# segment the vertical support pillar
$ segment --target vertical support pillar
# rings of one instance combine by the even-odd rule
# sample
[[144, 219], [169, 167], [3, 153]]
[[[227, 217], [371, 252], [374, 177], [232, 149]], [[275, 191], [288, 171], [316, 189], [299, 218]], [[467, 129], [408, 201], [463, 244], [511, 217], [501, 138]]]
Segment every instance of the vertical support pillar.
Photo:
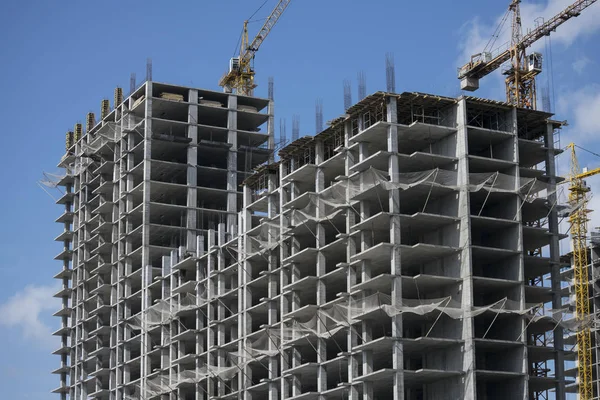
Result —
[[273, 164], [275, 155], [274, 151], [275, 147], [275, 127], [274, 100], [270, 100], [268, 106], [268, 114], [269, 116], [267, 128], [268, 138], [268, 149], [271, 151], [268, 162]]
[[[142, 259], [141, 263], [142, 271], [142, 287], [141, 291], [142, 299], [142, 309], [144, 310], [152, 305], [152, 299], [148, 287], [151, 282], [152, 277], [147, 274], [151, 272], [150, 255], [150, 214], [151, 168], [152, 124], [152, 82], [149, 81], [145, 83], [145, 125], [143, 149], [143, 155], [142, 218]], [[151, 343], [150, 336], [146, 330], [142, 330], [141, 353], [141, 386], [142, 397], [146, 397], [146, 378], [150, 371], [150, 361], [147, 355], [151, 350]]]
[[[292, 397], [299, 396], [302, 390], [302, 383], [298, 375], [294, 374], [289, 378], [291, 381], [291, 391]], [[293, 346], [290, 350], [291, 368], [299, 367], [302, 363], [302, 359], [301, 354], [297, 347]], [[291, 263], [288, 265], [289, 275], [289, 283], [294, 283], [300, 279], [300, 273], [296, 263]], [[292, 312], [300, 308], [301, 302], [296, 290], [289, 294]], [[294, 255], [302, 250], [298, 239], [292, 236], [290, 246], [290, 255]], [[288, 201], [294, 200], [299, 194], [299, 190], [296, 182], [292, 181], [290, 185], [290, 197]], [[290, 161], [290, 169], [287, 173], [293, 172], [296, 168], [296, 161], [292, 158]], [[288, 308], [285, 312], [289, 312]]]
[[[228, 95], [228, 120], [227, 124], [228, 130], [228, 143], [230, 147], [228, 154], [227, 175], [227, 217], [226, 226], [229, 228], [236, 225], [237, 219], [237, 196], [238, 186], [237, 182], [238, 158], [237, 122], [237, 96], [233, 95]], [[232, 236], [236, 232], [231, 232]]]
[[[269, 265], [268, 286], [268, 329], [278, 323], [278, 305], [276, 299], [278, 295], [278, 277], [275, 272], [279, 266], [277, 254], [277, 250], [270, 250], [268, 258]], [[268, 192], [267, 196], [268, 206], [268, 216], [271, 221], [279, 215], [279, 205], [277, 201], [278, 174], [269, 172], [268, 181]], [[268, 400], [279, 400], [277, 382], [279, 367], [278, 356], [270, 356], [268, 365], [269, 375]], [[281, 240], [280, 235], [281, 230], [269, 225], [268, 230], [268, 242], [269, 246]], [[278, 350], [275, 344], [270, 338], [271, 332], [266, 332], [269, 337], [268, 346], [270, 353]], [[277, 249], [281, 248], [281, 244]]]
[[[239, 236], [239, 248], [243, 250], [238, 253], [244, 268], [238, 268], [239, 280], [241, 290], [238, 299], [239, 303], [240, 317], [238, 318], [239, 330], [241, 337], [238, 346], [238, 350], [241, 354], [248, 355], [244, 348], [248, 343], [247, 336], [252, 333], [252, 317], [247, 311], [252, 305], [252, 295], [251, 290], [248, 284], [252, 279], [251, 272], [252, 265], [247, 260], [247, 255], [251, 252], [252, 244], [247, 232], [252, 228], [251, 218], [252, 214], [248, 207], [252, 202], [252, 195], [250, 187], [244, 185], [243, 190], [243, 210], [240, 216], [240, 228], [243, 234]], [[252, 385], [251, 376], [251, 369], [246, 365], [243, 366], [244, 374], [238, 374], [239, 388], [246, 389]], [[252, 394], [246, 390], [244, 392], [244, 400], [252, 400]]]
[[198, 113], [198, 91], [190, 88], [189, 93], [188, 120], [187, 131], [188, 137], [191, 141], [187, 148], [187, 206], [186, 231], [186, 242], [185, 244], [187, 251], [195, 252], [196, 242], [197, 238], [195, 229], [197, 229], [197, 210], [198, 204], [197, 197], [197, 176], [198, 150], [197, 146], [198, 142], [198, 129], [197, 125]]
[[[282, 293], [279, 297], [279, 321], [283, 321], [285, 316], [289, 312], [290, 302], [288, 296], [283, 294], [284, 287], [290, 283], [290, 276], [291, 265], [283, 265], [283, 260], [290, 256], [290, 239], [283, 234], [287, 228], [287, 224], [285, 224], [285, 218], [280, 217], [279, 220], [280, 233], [281, 237], [287, 239], [281, 243], [279, 256], [282, 261], [279, 276], [279, 287]], [[286, 166], [283, 162], [279, 164], [279, 179], [280, 189], [279, 204], [280, 214], [284, 213], [284, 206], [289, 200], [287, 191], [280, 186], [283, 178], [287, 173]], [[280, 390], [282, 399], [288, 398], [291, 390], [290, 380], [287, 378], [280, 379]], [[287, 369], [291, 368], [291, 363], [288, 357], [281, 357], [281, 369], [282, 377]], [[281, 338], [281, 348], [283, 349], [284, 337], [283, 323], [281, 326], [279, 334]], [[288, 350], [282, 350], [287, 353]]]
[[[208, 229], [208, 247], [207, 284], [206, 293], [208, 301], [207, 310], [207, 360], [206, 362], [208, 366], [215, 366], [217, 360], [215, 356], [217, 343], [216, 338], [215, 317], [218, 322], [218, 317], [216, 317], [217, 308], [215, 299], [219, 295], [214, 280], [216, 247], [215, 236], [215, 231], [212, 229]], [[207, 397], [216, 396], [216, 379], [209, 373], [207, 381]]]
[[[226, 291], [224, 274], [220, 273], [226, 266], [223, 252], [223, 246], [225, 242], [226, 228], [225, 224], [222, 223], [218, 224], [217, 237], [218, 242], [217, 244], [218, 248], [216, 253], [217, 255], [217, 266], [218, 270], [217, 279], [217, 290], [218, 296], [222, 296]], [[221, 300], [217, 302], [217, 316], [218, 320], [217, 329], [217, 341], [218, 367], [223, 368], [226, 366], [226, 359], [224, 351], [221, 348], [225, 343], [226, 338], [225, 327], [222, 321], [226, 318], [225, 313], [225, 307]], [[219, 396], [223, 396], [226, 390], [225, 383], [222, 379], [218, 379], [218, 392]]]
[[[169, 375], [169, 385], [173, 387], [175, 384], [177, 373], [181, 371], [181, 366], [176, 364], [172, 364], [171, 360], [178, 359], [184, 355], [183, 347], [176, 341], [170, 341], [169, 352], [170, 359], [168, 367]], [[170, 289], [170, 293], [173, 293], [176, 287], [181, 283], [179, 273], [175, 274], [172, 274], [174, 266], [180, 261], [178, 257], [178, 250], [173, 249], [170, 253], [170, 257], [168, 257], [168, 269], [169, 275], [168, 284]], [[175, 320], [171, 320], [167, 325], [168, 330], [171, 338], [181, 332], [179, 322]], [[175, 387], [173, 391], [168, 396], [169, 400], [179, 400], [179, 389]], [[178, 296], [176, 297], [171, 297], [168, 302], [169, 306], [172, 308], [176, 306], [178, 300]]]
[[[325, 368], [322, 364], [327, 361], [327, 345], [324, 337], [317, 337], [317, 363], [319, 364], [317, 368], [317, 391], [321, 393], [327, 390], [327, 372]], [[318, 222], [316, 226], [316, 247], [318, 250], [316, 262], [316, 276], [319, 278], [326, 274], [326, 260], [325, 255], [319, 250], [327, 244], [325, 228], [322, 222]], [[324, 148], [322, 140], [318, 140], [315, 145], [315, 162], [317, 166], [315, 177], [315, 192], [320, 194], [325, 188], [325, 175], [324, 168], [320, 166], [324, 159]], [[316, 283], [316, 302], [317, 306], [322, 306], [327, 302], [326, 295], [326, 286], [324, 280], [318, 279]], [[327, 217], [324, 213], [324, 204], [318, 197], [317, 202], [316, 216], [317, 220]], [[320, 334], [326, 333], [325, 328], [319, 318], [317, 318], [317, 332]], [[325, 400], [325, 396], [320, 395], [318, 400]]]
[[[358, 346], [359, 336], [356, 328], [350, 327], [347, 332], [347, 347], [349, 356], [348, 365], [348, 379], [349, 387], [348, 400], [360, 400], [360, 395], [359, 386], [353, 381], [359, 376], [360, 357], [358, 353], [354, 351], [354, 347]], [[351, 259], [356, 253], [356, 242], [350, 238], [347, 242], [346, 253], [347, 273], [346, 278], [347, 282], [346, 284], [348, 293], [352, 293], [352, 288], [357, 282], [357, 273], [356, 268], [349, 265]], [[350, 143], [350, 137], [349, 132], [344, 127], [344, 141], [343, 148], [340, 150], [344, 152], [344, 174], [346, 178], [352, 174], [351, 168], [355, 165], [354, 153], [348, 150]], [[346, 214], [346, 233], [350, 233], [356, 222], [356, 216], [352, 209], [348, 208]], [[350, 185], [346, 185], [345, 202], [350, 205], [350, 197], [352, 193]], [[351, 297], [348, 298], [352, 301]]]
[[[196, 293], [196, 302], [198, 309], [196, 312], [197, 328], [198, 332], [195, 336], [196, 340], [196, 354], [203, 354], [207, 349], [203, 340], [207, 333], [199, 333], [209, 326], [206, 317], [207, 313], [201, 309], [204, 307], [205, 299], [208, 299], [207, 292], [208, 282], [203, 281], [207, 275], [204, 269], [206, 266], [204, 259], [203, 261], [196, 261], [195, 265], [196, 279], [197, 284], [195, 289]], [[204, 257], [204, 244], [205, 238], [203, 234], [196, 237], [196, 258]], [[195, 400], [205, 400], [208, 398], [206, 390], [203, 387], [203, 381], [196, 384]], [[195, 366], [198, 372], [205, 365], [204, 360], [199, 357], [195, 361]], [[210, 331], [209, 328], [205, 330]]]
[[[120, 302], [123, 306], [122, 314], [119, 314], [119, 318], [127, 318], [132, 316], [131, 307], [131, 300], [128, 299], [132, 292], [130, 279], [125, 278], [133, 272], [133, 266], [132, 259], [126, 255], [131, 253], [133, 249], [132, 238], [130, 234], [134, 228], [132, 218], [127, 214], [134, 209], [134, 204], [132, 195], [128, 194], [124, 196], [123, 215], [127, 215], [122, 220], [127, 235], [124, 240], [122, 252], [120, 254], [122, 266], [120, 267], [121, 297]], [[135, 186], [134, 176], [128, 172], [135, 167], [135, 157], [132, 151], [136, 145], [135, 140], [137, 135], [133, 133], [127, 133], [123, 144], [125, 148], [123, 160], [120, 171], [123, 181], [120, 189], [122, 193], [129, 193]], [[117, 357], [119, 363], [130, 360], [131, 358], [131, 348], [132, 344], [127, 342], [122, 347], [123, 353]], [[123, 327], [118, 326], [117, 328], [120, 332], [118, 340], [128, 341], [133, 335], [131, 328], [125, 324]], [[130, 381], [131, 374], [129, 365], [125, 365], [122, 372], [123, 376], [122, 381], [119, 382], [120, 373], [118, 375], [117, 384], [123, 384]], [[127, 127], [131, 128], [136, 125], [134, 114], [130, 112], [126, 114], [127, 122]], [[130, 98], [128, 101], [130, 109], [134, 100]], [[119, 400], [123, 397], [116, 399]]]
[[122, 207], [121, 199], [122, 195], [122, 178], [120, 172], [120, 161], [122, 157], [124, 147], [126, 148], [123, 131], [126, 121], [122, 112], [123, 104], [115, 104], [114, 118], [120, 128], [116, 129], [114, 154], [112, 154], [113, 167], [112, 172], [112, 182], [116, 183], [113, 187], [112, 193], [113, 209], [110, 216], [110, 220], [112, 224], [111, 240], [113, 244], [111, 258], [111, 288], [110, 301], [111, 309], [109, 318], [110, 330], [110, 334], [108, 346], [110, 346], [109, 365], [109, 400], [117, 400], [116, 368], [118, 358], [117, 354], [121, 351], [118, 339], [119, 303], [120, 270], [121, 268], [120, 256], [122, 253], [122, 239], [119, 233], [124, 231], [120, 218]]
[[[459, 194], [458, 215], [460, 219], [459, 226], [459, 248], [461, 248], [460, 257], [460, 276], [462, 280], [461, 289], [461, 305], [463, 310], [471, 310], [473, 305], [473, 289], [471, 243], [470, 194], [468, 187], [469, 181], [468, 148], [467, 109], [466, 100], [463, 98], [458, 101], [456, 112], [457, 137], [456, 154], [458, 161], [458, 180]], [[462, 369], [465, 374], [463, 378], [463, 400], [476, 400], [476, 394], [474, 324], [473, 317], [467, 313], [463, 317], [462, 333], [464, 344]]]
[[[362, 350], [362, 374], [365, 375], [373, 372], [373, 365], [374, 359], [372, 350]], [[371, 279], [371, 260], [361, 260], [358, 267], [361, 277], [361, 282], [365, 282]], [[369, 343], [372, 339], [372, 321], [362, 321], [362, 343]], [[374, 395], [373, 382], [369, 381], [363, 381], [363, 400], [375, 400]], [[370, 203], [365, 199], [360, 202], [360, 220], [363, 221], [371, 216], [371, 212]], [[360, 250], [365, 251], [372, 245], [372, 241], [368, 231], [361, 231], [360, 236]], [[359, 142], [359, 162], [368, 158], [368, 144], [363, 142]], [[352, 137], [352, 121], [348, 120], [345, 124], [345, 130], [348, 138]], [[365, 300], [370, 294], [363, 290], [361, 294], [361, 300]]]
[[[71, 299], [73, 305], [72, 318], [72, 324], [74, 327], [71, 332], [72, 348], [72, 359], [77, 360], [82, 359], [80, 340], [83, 336], [79, 322], [83, 319], [81, 303], [83, 299], [83, 285], [79, 285], [84, 279], [83, 270], [85, 265], [79, 261], [87, 260], [85, 252], [86, 245], [80, 246], [81, 243], [87, 241], [85, 227], [82, 221], [86, 221], [86, 205], [87, 199], [86, 195], [85, 176], [81, 170], [78, 171], [77, 161], [72, 171], [66, 171], [72, 174], [75, 184], [75, 191], [79, 191], [77, 207], [75, 211], [74, 226], [77, 238], [77, 246], [74, 250], [73, 255], [73, 277]], [[80, 363], [73, 363], [70, 382], [73, 382], [70, 397], [76, 399], [80, 392], [78, 385], [81, 375], [81, 370]], [[83, 139], [76, 143], [76, 154], [82, 154], [82, 142], [86, 139]]]
[[[400, 225], [400, 193], [398, 189], [389, 190], [390, 232], [390, 241], [393, 246], [391, 251], [390, 272], [393, 276], [392, 281], [391, 299], [392, 307], [402, 308], [402, 280], [401, 257], [399, 245], [401, 244]], [[401, 341], [403, 334], [403, 323], [401, 314], [392, 316], [392, 336], [394, 339], [392, 353], [392, 362], [395, 372], [393, 386], [393, 400], [404, 400], [404, 362], [403, 345]], [[399, 178], [398, 173], [398, 132], [396, 124], [397, 122], [397, 98], [389, 95], [386, 99], [387, 107], [387, 122], [389, 123], [387, 135], [387, 149], [390, 153], [388, 165], [388, 172], [391, 182], [397, 182]]]
[[[170, 370], [171, 365], [170, 360], [170, 348], [172, 345], [169, 340], [173, 336], [169, 325], [163, 325], [161, 328], [161, 341], [160, 345], [163, 346], [160, 351], [161, 353], [161, 368], [164, 370]], [[161, 296], [162, 300], [170, 298], [171, 294], [171, 284], [170, 279], [163, 279], [161, 285]], [[168, 255], [161, 258], [162, 276], [165, 277], [169, 276], [171, 269], [171, 259]], [[164, 345], [169, 344], [169, 347]]]
[[[551, 234], [550, 245], [550, 257], [552, 265], [551, 272], [552, 306], [555, 310], [562, 308], [561, 287], [560, 262], [559, 227], [558, 222], [557, 208], [552, 205], [557, 205], [557, 196], [555, 191], [551, 191], [548, 196], [548, 202], [552, 207], [548, 216], [549, 233]], [[561, 326], [557, 325], [553, 333], [555, 356], [556, 400], [565, 400], [566, 393], [565, 388], [564, 351], [564, 345], [563, 330]], [[554, 129], [551, 123], [548, 123], [544, 139], [545, 147], [547, 148], [545, 164], [548, 181], [551, 188], [555, 188], [556, 182], [556, 171], [554, 141]]]
[[[520, 310], [526, 309], [525, 288], [524, 254], [523, 235], [523, 220], [521, 210], [521, 203], [523, 200], [516, 194], [513, 201], [516, 202], [515, 206], [518, 211], [515, 216], [515, 220], [519, 223], [517, 231], [517, 247], [515, 250], [519, 251], [518, 264], [518, 279], [520, 283], [516, 290], [518, 291], [517, 298]], [[518, 331], [520, 335], [520, 340], [523, 344], [522, 349], [523, 353], [521, 358], [517, 360], [517, 364], [520, 364], [520, 372], [524, 374], [525, 378], [522, 387], [515, 388], [515, 396], [522, 398], [527, 398], [529, 391], [529, 363], [527, 345], [526, 321], [521, 317], [518, 326]], [[509, 119], [510, 132], [513, 134], [511, 146], [513, 155], [512, 159], [517, 165], [514, 172], [515, 176], [515, 183], [514, 190], [518, 192], [520, 185], [520, 171], [518, 131], [517, 112], [517, 108], [513, 108], [510, 112]], [[520, 388], [521, 393], [516, 392]]]

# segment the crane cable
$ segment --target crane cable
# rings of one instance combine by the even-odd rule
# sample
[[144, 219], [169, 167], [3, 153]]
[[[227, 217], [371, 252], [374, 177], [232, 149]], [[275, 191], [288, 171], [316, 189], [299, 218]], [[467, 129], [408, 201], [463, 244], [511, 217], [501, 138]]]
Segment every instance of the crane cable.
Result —
[[[259, 20], [252, 20], [253, 17], [267, 4], [268, 0], [266, 0], [262, 3], [263, 4], [257, 8], [254, 12], [248, 19], [247, 21], [250, 22], [255, 22]], [[237, 54], [235, 53], [239, 51], [239, 47], [241, 42], [244, 31], [242, 27], [237, 43], [233, 52], [233, 58]]]
[[259, 8], [252, 14], [248, 20], [252, 20], [253, 17], [265, 6], [268, 1], [269, 0], [265, 0]]
[[506, 22], [510, 13], [510, 10], [507, 10], [500, 22], [496, 28], [488, 42], [484, 48], [482, 52], [486, 52], [487, 49], [490, 53], [493, 49], [494, 44], [495, 46], [496, 41], [503, 32], [504, 31], [503, 29]]
[[600, 158], [600, 154], [596, 153], [592, 151], [582, 147], [576, 144], [573, 145], [578, 148], [591, 154]]
[[243, 27], [240, 32], [240, 34], [236, 45], [234, 49], [232, 57], [235, 57], [237, 53], [238, 55], [240, 50], [241, 49], [239, 49], [242, 38], [244, 31]]

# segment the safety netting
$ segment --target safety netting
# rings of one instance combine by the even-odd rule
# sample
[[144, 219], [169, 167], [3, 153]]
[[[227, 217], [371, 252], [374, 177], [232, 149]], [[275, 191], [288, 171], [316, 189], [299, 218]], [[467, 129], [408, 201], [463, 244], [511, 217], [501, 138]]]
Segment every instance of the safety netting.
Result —
[[164, 325], [169, 323], [179, 316], [183, 312], [197, 309], [206, 304], [207, 300], [206, 291], [204, 287], [199, 284], [197, 294], [187, 293], [179, 296], [179, 299], [175, 299], [167, 300], [163, 299], [158, 301], [154, 304], [147, 308], [142, 312], [132, 317], [128, 320], [128, 324], [132, 329], [145, 330], [158, 325]]
[[145, 382], [135, 385], [132, 393], [125, 395], [123, 399], [130, 400], [137, 400], [154, 398], [166, 394], [173, 392], [185, 385], [196, 384], [208, 378], [217, 378], [222, 381], [229, 381], [235, 377], [240, 371], [243, 366], [243, 361], [240, 365], [218, 366], [205, 364], [192, 369], [181, 370], [180, 372], [163, 373], [145, 380]]
[[534, 178], [520, 178], [498, 172], [488, 173], [469, 173], [469, 184], [459, 184], [457, 172], [438, 168], [424, 171], [390, 174], [385, 171], [370, 168], [336, 183], [320, 193], [306, 193], [303, 199], [299, 198], [290, 211], [290, 225], [297, 225], [310, 220], [319, 222], [332, 219], [347, 208], [355, 205], [359, 196], [374, 188], [379, 188], [385, 191], [398, 190], [405, 191], [418, 186], [422, 186], [426, 189], [443, 188], [451, 190], [459, 190], [465, 186], [469, 192], [477, 192], [481, 191], [517, 194], [523, 202], [531, 202], [540, 198], [545, 198], [556, 191], [555, 186]]
[[100, 150], [104, 146], [108, 144], [115, 143], [121, 139], [122, 132], [119, 124], [112, 122], [107, 122], [91, 137], [86, 140], [81, 141], [81, 150], [84, 155], [92, 154]]
[[[451, 297], [424, 299], [399, 299], [395, 301], [392, 296], [380, 292], [357, 299], [350, 299], [323, 308], [315, 307], [308, 316], [304, 312], [302, 318], [293, 318], [274, 327], [268, 327], [240, 342], [239, 351], [228, 352], [222, 349], [218, 350], [218, 357], [214, 354], [208, 358], [212, 364], [207, 364], [199, 360], [196, 368], [160, 374], [145, 381], [143, 391], [145, 398], [158, 396], [174, 391], [183, 385], [199, 383], [208, 378], [216, 378], [224, 383], [241, 374], [249, 363], [258, 362], [264, 366], [263, 358], [283, 355], [285, 350], [296, 341], [306, 340], [311, 343], [310, 338], [335, 339], [336, 334], [347, 328], [351, 329], [365, 318], [381, 318], [372, 313], [380, 312], [390, 317], [406, 314], [429, 316], [434, 325], [442, 315], [455, 319], [480, 316], [488, 313], [492, 315], [511, 314], [525, 317], [526, 327], [516, 340], [519, 340], [529, 325], [536, 323], [547, 323], [546, 330], [553, 330], [558, 326], [570, 331], [577, 331], [595, 326], [591, 315], [580, 319], [569, 306], [562, 309], [547, 309], [541, 304], [529, 304], [505, 298], [484, 306], [475, 306], [468, 309], [463, 308], [458, 300]], [[153, 319], [155, 323], [165, 322], [179, 311], [197, 306], [197, 296], [182, 296], [182, 300], [176, 306], [159, 303], [150, 314], [158, 316]], [[127, 399], [142, 399], [141, 383]], [[490, 328], [496, 321], [495, 316], [489, 324]], [[426, 336], [434, 329], [432, 325]]]
[[64, 172], [56, 173], [49, 173], [47, 172], [43, 173], [44, 178], [38, 182], [45, 187], [56, 188], [65, 177], [70, 176], [77, 176], [94, 161], [88, 158], [82, 158], [66, 167]]
[[279, 246], [280, 242], [280, 228], [279, 224], [268, 222], [264, 222], [257, 228], [247, 235], [248, 240], [243, 251], [246, 255], [261, 254], [273, 250]]

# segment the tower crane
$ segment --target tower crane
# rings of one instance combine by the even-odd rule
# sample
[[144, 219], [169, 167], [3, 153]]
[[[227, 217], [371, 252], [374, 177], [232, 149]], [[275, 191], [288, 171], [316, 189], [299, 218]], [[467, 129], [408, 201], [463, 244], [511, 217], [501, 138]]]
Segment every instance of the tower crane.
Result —
[[221, 79], [219, 83], [227, 92], [236, 91], [236, 93], [243, 95], [252, 95], [253, 91], [256, 86], [254, 82], [255, 71], [253, 65], [253, 61], [256, 53], [287, 7], [292, 0], [280, 0], [264, 23], [262, 27], [251, 43], [249, 43], [248, 30], [248, 20], [244, 21], [240, 50], [239, 56], [231, 58], [229, 66], [229, 70]]
[[508, 15], [512, 12], [512, 34], [509, 48], [495, 55], [485, 49], [480, 53], [471, 56], [470, 61], [459, 68], [458, 77], [461, 81], [461, 90], [474, 91], [479, 88], [479, 80], [500, 67], [505, 62], [510, 60], [510, 67], [502, 72], [506, 76], [505, 80], [507, 103], [521, 108], [536, 109], [536, 95], [535, 78], [542, 70], [542, 55], [536, 52], [527, 55], [526, 49], [532, 45], [541, 38], [548, 35], [569, 19], [580, 15], [582, 11], [598, 0], [578, 0], [558, 14], [523, 36], [520, 11], [521, 0], [512, 0], [506, 15], [502, 21], [501, 26], [507, 19]]
[[575, 152], [576, 144], [570, 143], [567, 147], [571, 152], [571, 160], [569, 181], [569, 204], [574, 211], [570, 214], [569, 219], [572, 242], [576, 316], [577, 320], [583, 322], [582, 327], [577, 333], [577, 345], [579, 388], [579, 400], [591, 400], [593, 396], [592, 369], [592, 354], [591, 331], [585, 320], [590, 314], [588, 259], [587, 232], [588, 215], [590, 211], [587, 207], [589, 187], [585, 184], [585, 178], [600, 174], [600, 168], [582, 172]]

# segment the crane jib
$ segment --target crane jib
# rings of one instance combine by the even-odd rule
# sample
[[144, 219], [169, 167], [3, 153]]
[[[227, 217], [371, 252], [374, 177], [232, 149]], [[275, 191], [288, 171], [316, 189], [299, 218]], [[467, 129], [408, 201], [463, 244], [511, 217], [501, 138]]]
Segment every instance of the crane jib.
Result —
[[278, 4], [273, 11], [269, 16], [262, 27], [259, 32], [255, 37], [252, 42], [248, 47], [247, 51], [241, 56], [241, 61], [248, 63], [254, 56], [262, 44], [289, 4], [292, 0], [280, 0]]
[[[541, 38], [548, 35], [569, 19], [579, 16], [583, 10], [595, 3], [599, 0], [579, 0], [574, 3], [552, 18], [524, 36], [520, 42], [515, 45], [518, 48], [522, 49], [530, 47], [534, 43]], [[506, 50], [494, 59], [488, 62], [477, 63], [473, 65], [467, 64], [460, 69], [459, 78], [482, 78], [496, 69], [502, 64], [510, 59], [510, 50]]]

